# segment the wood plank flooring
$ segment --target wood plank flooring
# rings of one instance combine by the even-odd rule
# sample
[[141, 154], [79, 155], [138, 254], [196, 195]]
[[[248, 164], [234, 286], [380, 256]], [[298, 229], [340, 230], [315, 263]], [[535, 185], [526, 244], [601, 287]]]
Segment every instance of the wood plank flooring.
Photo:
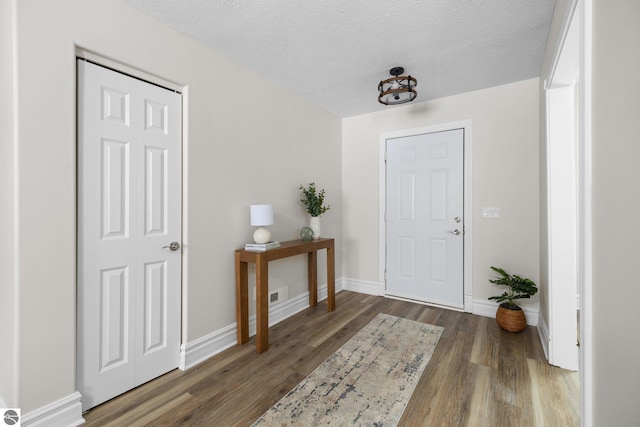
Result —
[[380, 312], [445, 327], [444, 332], [407, 406], [398, 426], [510, 426], [579, 426], [579, 374], [547, 365], [536, 330], [531, 326], [518, 335], [502, 331], [493, 319], [401, 301], [343, 291], [337, 295], [337, 310], [331, 313], [326, 313], [326, 301], [311, 309], [306, 310], [270, 328], [270, 349], [262, 354], [256, 354], [254, 337], [246, 345], [233, 347], [185, 372], [176, 370], [96, 407], [85, 414], [86, 426], [248, 426]]

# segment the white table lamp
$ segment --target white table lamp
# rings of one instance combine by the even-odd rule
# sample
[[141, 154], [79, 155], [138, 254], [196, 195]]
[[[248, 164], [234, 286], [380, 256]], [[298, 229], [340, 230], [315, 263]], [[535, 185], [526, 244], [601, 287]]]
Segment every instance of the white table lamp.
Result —
[[251, 225], [260, 227], [255, 231], [253, 236], [255, 243], [266, 243], [270, 241], [271, 237], [271, 233], [263, 226], [274, 225], [274, 214], [272, 205], [251, 205], [250, 207]]

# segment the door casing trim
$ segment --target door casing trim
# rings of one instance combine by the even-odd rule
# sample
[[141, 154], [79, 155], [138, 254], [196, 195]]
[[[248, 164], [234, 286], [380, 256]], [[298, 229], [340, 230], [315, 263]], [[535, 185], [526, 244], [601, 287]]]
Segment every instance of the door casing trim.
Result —
[[472, 209], [472, 119], [459, 121], [383, 133], [379, 134], [379, 270], [378, 274], [379, 288], [379, 295], [386, 295], [386, 179], [386, 143], [388, 139], [413, 136], [422, 134], [440, 132], [458, 129], [464, 129], [463, 153], [464, 193], [464, 249], [463, 253], [464, 259], [463, 268], [464, 312], [472, 312]]

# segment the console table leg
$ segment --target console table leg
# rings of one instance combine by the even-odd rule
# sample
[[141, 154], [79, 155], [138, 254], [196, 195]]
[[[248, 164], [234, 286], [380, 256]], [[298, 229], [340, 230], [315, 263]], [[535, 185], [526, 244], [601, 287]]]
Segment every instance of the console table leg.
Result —
[[312, 251], [308, 253], [308, 281], [309, 299], [309, 303], [310, 307], [316, 307], [318, 298], [317, 293], [317, 251]]
[[256, 342], [257, 352], [261, 353], [269, 349], [268, 314], [269, 309], [268, 302], [268, 262], [261, 257], [259, 255], [256, 260]]
[[335, 310], [335, 252], [333, 244], [327, 248], [327, 309], [330, 312]]
[[237, 329], [237, 342], [241, 345], [249, 341], [248, 316], [248, 263], [240, 261], [239, 254], [236, 254], [236, 262], [235, 266], [236, 270], [236, 307]]

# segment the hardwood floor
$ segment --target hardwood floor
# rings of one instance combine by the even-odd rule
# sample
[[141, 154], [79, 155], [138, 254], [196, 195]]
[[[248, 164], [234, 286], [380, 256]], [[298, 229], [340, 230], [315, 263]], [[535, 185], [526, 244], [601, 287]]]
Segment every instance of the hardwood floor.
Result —
[[256, 354], [254, 337], [246, 345], [233, 347], [185, 372], [176, 370], [96, 407], [85, 414], [86, 426], [248, 426], [380, 312], [445, 327], [444, 332], [407, 406], [398, 426], [579, 426], [579, 375], [546, 364], [536, 329], [531, 326], [518, 335], [502, 331], [493, 319], [405, 302], [343, 291], [337, 295], [337, 310], [332, 313], [326, 313], [326, 302], [298, 314], [270, 328], [270, 349], [262, 354]]

